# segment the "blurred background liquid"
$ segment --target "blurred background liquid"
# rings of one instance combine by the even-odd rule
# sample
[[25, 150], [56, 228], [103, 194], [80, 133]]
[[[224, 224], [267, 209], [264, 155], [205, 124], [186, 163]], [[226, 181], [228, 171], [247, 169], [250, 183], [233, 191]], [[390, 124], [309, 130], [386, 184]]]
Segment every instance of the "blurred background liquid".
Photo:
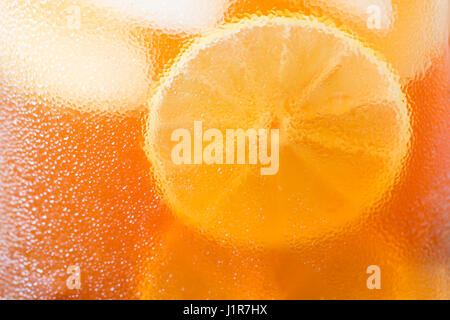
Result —
[[[112, 298], [185, 299], [315, 299], [450, 298], [450, 207], [450, 126], [449, 100], [450, 70], [448, 34], [448, 0], [391, 0], [393, 25], [387, 23], [384, 31], [366, 30], [361, 7], [348, 5], [345, 0], [324, 2], [287, 0], [213, 1], [191, 0], [187, 8], [195, 8], [190, 19], [181, 16], [181, 1], [168, 1], [178, 9], [162, 14], [154, 4], [131, 8], [123, 1], [66, 0], [41, 2], [0, 0], [0, 225], [0, 298], [38, 298], [83, 299]], [[412, 111], [413, 142], [404, 177], [381, 208], [337, 233], [313, 242], [285, 248], [241, 247], [212, 239], [182, 224], [166, 206], [163, 198], [151, 175], [151, 166], [143, 150], [142, 126], [147, 102], [164, 70], [178, 54], [185, 43], [207, 29], [247, 14], [265, 14], [273, 10], [289, 10], [330, 17], [337, 25], [346, 25], [376, 50], [382, 52], [398, 71]], [[382, 290], [369, 290], [366, 285], [369, 265], [379, 265], [382, 272]], [[66, 285], [67, 267], [78, 265], [81, 271], [81, 290], [70, 290]], [[386, 3], [366, 0], [363, 5]]]

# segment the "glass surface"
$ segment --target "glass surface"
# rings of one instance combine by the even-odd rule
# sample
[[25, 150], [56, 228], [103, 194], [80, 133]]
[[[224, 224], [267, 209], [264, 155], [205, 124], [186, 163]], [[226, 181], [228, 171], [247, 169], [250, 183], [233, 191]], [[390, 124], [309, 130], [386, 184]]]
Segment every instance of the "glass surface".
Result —
[[[450, 187], [450, 109], [449, 0], [84, 0], [0, 1], [0, 298], [14, 299], [450, 299]], [[202, 121], [204, 129], [279, 129], [279, 168], [274, 175], [260, 176], [261, 164], [173, 164], [170, 157], [174, 143], [169, 136], [178, 128], [194, 129], [195, 121]], [[374, 277], [380, 270], [381, 287]]]

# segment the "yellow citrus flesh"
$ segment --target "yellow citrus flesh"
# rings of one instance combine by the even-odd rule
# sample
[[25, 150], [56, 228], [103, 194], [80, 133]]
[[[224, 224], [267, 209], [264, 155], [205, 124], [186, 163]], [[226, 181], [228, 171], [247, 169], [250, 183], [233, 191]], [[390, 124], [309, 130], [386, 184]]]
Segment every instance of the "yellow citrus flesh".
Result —
[[[227, 241], [268, 246], [278, 246], [313, 239], [329, 232], [336, 232], [389, 197], [389, 192], [399, 176], [408, 151], [410, 128], [407, 103], [397, 80], [386, 64], [380, 61], [375, 53], [345, 33], [326, 23], [299, 14], [286, 16], [275, 15], [250, 17], [227, 25], [197, 40], [183, 53], [164, 77], [159, 88], [149, 104], [150, 111], [147, 123], [145, 148], [165, 198], [176, 214], [183, 222], [214, 238]], [[219, 129], [225, 137], [225, 129], [280, 129], [279, 170], [275, 175], [261, 175], [261, 165], [239, 164], [218, 164], [176, 165], [170, 156], [176, 143], [171, 141], [172, 132], [182, 127], [193, 133], [194, 121], [202, 121], [204, 133], [209, 128]]]

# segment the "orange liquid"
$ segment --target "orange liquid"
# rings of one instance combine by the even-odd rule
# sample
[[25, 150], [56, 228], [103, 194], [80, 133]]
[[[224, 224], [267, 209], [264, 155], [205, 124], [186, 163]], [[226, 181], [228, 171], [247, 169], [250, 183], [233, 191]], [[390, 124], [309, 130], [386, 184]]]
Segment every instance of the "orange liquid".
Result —
[[[424, 78], [409, 84], [406, 89], [414, 106], [414, 145], [407, 175], [393, 193], [392, 199], [363, 222], [344, 233], [302, 246], [281, 250], [272, 250], [241, 248], [214, 242], [179, 223], [173, 224], [164, 236], [158, 256], [149, 263], [147, 270], [142, 276], [141, 294], [148, 299], [352, 299], [427, 299], [448, 297], [447, 249], [445, 227], [449, 217], [446, 208], [448, 204], [448, 158], [450, 130], [448, 110], [449, 104], [449, 63], [447, 52], [442, 58], [437, 59]], [[379, 265], [383, 273], [382, 290], [368, 290], [366, 286], [366, 268], [370, 265]]]
[[[151, 166], [143, 150], [142, 124], [145, 113], [137, 112], [124, 115], [77, 111], [51, 101], [42, 101], [23, 92], [12, 94], [0, 84], [0, 217], [0, 254], [0, 297], [82, 299], [98, 298], [203, 299], [334, 299], [449, 298], [448, 250], [449, 190], [450, 116], [449, 111], [450, 65], [448, 47], [440, 57], [433, 60], [425, 75], [403, 85], [413, 109], [413, 144], [407, 173], [386, 204], [366, 220], [358, 223], [342, 233], [294, 248], [270, 249], [237, 247], [214, 241], [184, 225], [168, 210], [151, 174]], [[153, 81], [177, 55], [185, 41], [193, 36], [164, 34], [136, 27], [133, 31], [152, 52]], [[230, 7], [226, 20], [238, 14], [277, 9], [298, 8], [298, 3], [287, 1], [254, 1], [238, 2]], [[366, 286], [366, 268], [370, 265], [379, 265], [382, 271], [382, 290], [368, 290]], [[80, 290], [69, 290], [66, 285], [67, 269], [71, 265], [80, 265], [82, 286]]]

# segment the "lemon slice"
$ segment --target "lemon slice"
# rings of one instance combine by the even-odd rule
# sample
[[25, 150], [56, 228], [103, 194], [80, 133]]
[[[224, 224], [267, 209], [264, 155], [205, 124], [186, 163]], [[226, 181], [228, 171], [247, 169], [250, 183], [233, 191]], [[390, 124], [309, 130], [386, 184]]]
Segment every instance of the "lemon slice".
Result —
[[[276, 15], [254, 16], [230, 24], [198, 39], [187, 48], [164, 77], [157, 92], [149, 103], [149, 114], [146, 126], [145, 148], [162, 192], [168, 203], [183, 222], [216, 239], [236, 243], [269, 246], [280, 246], [300, 242], [322, 236], [329, 232], [337, 232], [347, 224], [386, 200], [393, 185], [399, 178], [409, 148], [410, 126], [407, 101], [396, 78], [385, 63], [379, 60], [375, 53], [345, 33], [317, 19], [300, 15]], [[194, 122], [201, 123], [203, 132], [213, 128], [225, 134], [227, 129], [279, 129], [279, 168], [273, 175], [261, 175], [262, 163], [226, 164], [175, 164], [171, 154], [177, 142], [172, 141], [174, 131], [181, 128], [186, 129], [194, 141]], [[250, 147], [245, 152], [248, 159]]]

